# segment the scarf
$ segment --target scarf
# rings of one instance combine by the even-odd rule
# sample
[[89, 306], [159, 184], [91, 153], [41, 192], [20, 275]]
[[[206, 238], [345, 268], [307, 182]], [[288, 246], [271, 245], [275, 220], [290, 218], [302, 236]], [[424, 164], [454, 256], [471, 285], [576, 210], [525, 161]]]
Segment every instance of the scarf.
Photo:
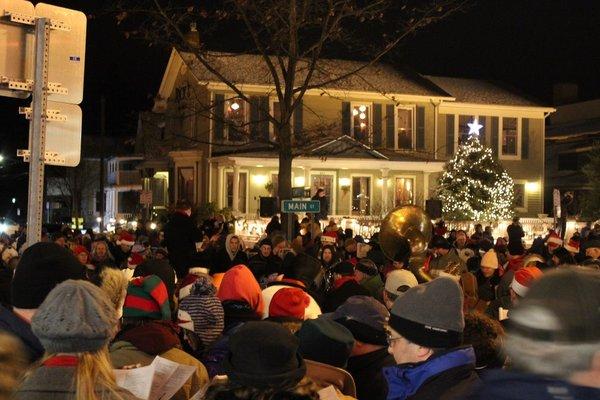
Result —
[[146, 323], [140, 326], [134, 327], [122, 332], [118, 336], [118, 340], [128, 341], [139, 350], [151, 355], [159, 355], [175, 347], [180, 347], [181, 344], [178, 335], [179, 327], [170, 321], [157, 321], [159, 320]]

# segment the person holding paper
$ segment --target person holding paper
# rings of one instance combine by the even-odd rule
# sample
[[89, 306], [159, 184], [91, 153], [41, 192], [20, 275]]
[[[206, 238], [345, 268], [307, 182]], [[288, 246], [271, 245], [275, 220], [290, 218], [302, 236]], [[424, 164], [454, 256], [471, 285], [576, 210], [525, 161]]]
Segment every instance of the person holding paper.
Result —
[[46, 298], [32, 319], [32, 330], [45, 348], [46, 353], [40, 365], [29, 374], [18, 389], [15, 398], [21, 400], [55, 399], [96, 400], [133, 400], [138, 398], [127, 391], [118, 387], [115, 382], [115, 376], [109, 361], [107, 346], [113, 336], [117, 322], [116, 311], [106, 295], [99, 288], [88, 282], [77, 280], [67, 280], [54, 288]]
[[150, 365], [157, 355], [165, 359], [187, 366], [192, 366], [196, 368], [195, 372], [175, 395], [173, 399], [180, 400], [187, 399], [208, 383], [208, 375], [206, 369], [202, 363], [181, 349], [182, 345], [178, 335], [179, 327], [171, 321], [171, 314], [167, 290], [164, 284], [158, 276], [154, 275], [135, 278], [129, 283], [123, 309], [123, 325], [110, 348], [110, 355], [113, 366], [117, 368], [139, 364], [143, 366]]

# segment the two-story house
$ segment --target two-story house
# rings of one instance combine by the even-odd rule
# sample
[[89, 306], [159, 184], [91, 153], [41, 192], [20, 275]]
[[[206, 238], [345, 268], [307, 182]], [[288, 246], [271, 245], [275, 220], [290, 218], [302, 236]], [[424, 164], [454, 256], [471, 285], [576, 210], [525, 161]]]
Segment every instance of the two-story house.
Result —
[[[310, 188], [311, 195], [320, 187], [324, 188], [330, 202], [330, 215], [360, 215], [381, 214], [396, 206], [413, 203], [421, 206], [434, 195], [438, 178], [446, 161], [453, 156], [468, 131], [467, 123], [476, 118], [483, 126], [479, 139], [489, 146], [516, 182], [517, 210], [521, 215], [534, 217], [543, 212], [544, 156], [544, 118], [554, 110], [488, 81], [425, 76], [407, 72], [383, 64], [363, 68], [358, 74], [306, 92], [301, 104], [294, 112], [291, 122], [295, 140], [304, 152], [293, 160], [292, 186]], [[231, 55], [216, 57], [213, 64], [221, 74], [239, 87], [250, 101], [245, 102], [195, 59], [194, 55], [173, 50], [152, 112], [141, 115], [135, 151], [145, 155], [145, 162], [155, 170], [168, 170], [172, 200], [186, 198], [196, 203], [211, 201], [222, 207], [230, 207], [238, 214], [257, 215], [260, 197], [277, 191], [278, 158], [266, 143], [276, 135], [275, 128], [260, 113], [267, 109], [276, 116], [279, 108], [271, 77], [259, 55]], [[321, 60], [317, 79], [339, 76], [362, 65], [355, 61]]]

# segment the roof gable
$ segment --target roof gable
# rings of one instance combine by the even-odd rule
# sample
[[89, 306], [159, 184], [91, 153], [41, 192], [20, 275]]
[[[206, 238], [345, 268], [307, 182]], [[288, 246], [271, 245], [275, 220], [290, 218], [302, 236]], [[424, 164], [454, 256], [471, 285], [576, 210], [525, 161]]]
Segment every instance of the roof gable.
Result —
[[352, 138], [346, 135], [344, 135], [337, 138], [315, 148], [310, 151], [306, 156], [323, 157], [329, 157], [342, 156], [345, 158], [370, 158], [374, 159], [387, 160], [388, 158], [379, 152], [374, 150]]

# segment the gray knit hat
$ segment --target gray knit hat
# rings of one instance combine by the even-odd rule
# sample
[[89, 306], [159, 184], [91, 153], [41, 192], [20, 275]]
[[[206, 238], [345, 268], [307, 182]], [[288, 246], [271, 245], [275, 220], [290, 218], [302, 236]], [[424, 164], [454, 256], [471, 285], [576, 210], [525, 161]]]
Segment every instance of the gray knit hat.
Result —
[[79, 280], [67, 280], [54, 288], [48, 295], [32, 319], [32, 330], [48, 353], [62, 353], [91, 352], [100, 349], [109, 342], [117, 328], [117, 318], [114, 306], [100, 288], [88, 282]]
[[447, 277], [439, 277], [430, 282], [419, 285], [409, 289], [404, 295], [396, 299], [391, 310], [389, 322], [390, 327], [408, 340], [422, 346], [432, 348], [452, 348], [460, 345], [462, 341], [462, 333], [464, 329], [463, 296], [461, 289], [456, 281]]

